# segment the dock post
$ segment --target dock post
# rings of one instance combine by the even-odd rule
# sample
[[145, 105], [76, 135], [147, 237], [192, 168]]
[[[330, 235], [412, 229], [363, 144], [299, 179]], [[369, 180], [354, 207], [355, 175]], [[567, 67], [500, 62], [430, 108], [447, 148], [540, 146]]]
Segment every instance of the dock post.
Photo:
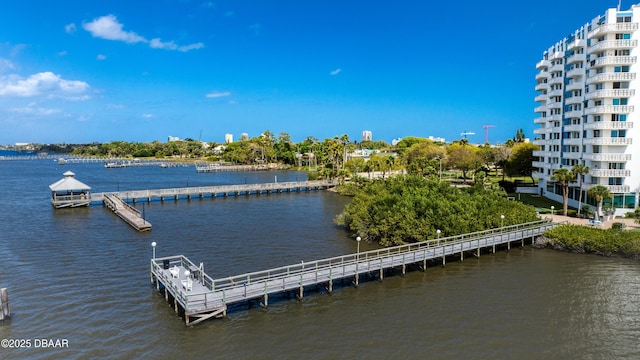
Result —
[[333, 289], [333, 280], [331, 279], [330, 278], [329, 283], [328, 292], [331, 293], [332, 293]]
[[402, 267], [402, 275], [404, 276], [406, 273], [406, 264], [403, 264]]
[[0, 291], [0, 320], [4, 320], [10, 318], [9, 303], [8, 293], [7, 288], [1, 288]]

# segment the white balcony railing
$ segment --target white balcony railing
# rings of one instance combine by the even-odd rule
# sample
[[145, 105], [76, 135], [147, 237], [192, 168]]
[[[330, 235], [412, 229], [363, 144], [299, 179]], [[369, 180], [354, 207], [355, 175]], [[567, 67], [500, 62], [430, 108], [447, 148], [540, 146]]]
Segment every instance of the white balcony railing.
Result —
[[547, 106], [545, 105], [541, 105], [534, 108], [534, 110], [535, 113], [541, 113], [546, 112], [547, 108]]
[[626, 169], [591, 169], [588, 174], [592, 176], [593, 177], [627, 177], [631, 175], [631, 171]]
[[585, 94], [585, 99], [589, 100], [601, 98], [627, 97], [631, 97], [635, 95], [635, 89], [608, 89], [606, 90], [600, 90], [593, 92]]
[[636, 76], [636, 73], [628, 72], [615, 72], [611, 73], [602, 73], [593, 75], [588, 78], [589, 83], [594, 83], [610, 81], [628, 81], [635, 80]]
[[591, 67], [598, 67], [608, 65], [631, 65], [637, 62], [637, 56], [604, 56], [606, 57], [601, 57], [591, 61]]
[[545, 79], [550, 77], [550, 75], [547, 71], [544, 71], [537, 73], [535, 79], [538, 81]]
[[582, 81], [575, 81], [566, 85], [565, 88], [567, 91], [578, 90], [583, 90], [585, 87], [585, 83]]
[[620, 49], [633, 48], [637, 47], [638, 41], [636, 40], [604, 40], [606, 41], [601, 41], [589, 47], [588, 52], [592, 53], [608, 49]]
[[585, 109], [585, 115], [600, 114], [625, 114], [630, 113], [634, 111], [634, 106], [630, 105], [604, 105], [602, 106], [598, 106]]
[[583, 125], [581, 124], [572, 124], [570, 125], [565, 125], [564, 127], [564, 131], [566, 132], [570, 132], [574, 131], [581, 132], [583, 129]]
[[590, 138], [584, 139], [584, 144], [587, 145], [632, 145], [632, 138], [625, 138], [619, 137], [615, 138], [609, 137], [602, 137], [598, 138]]
[[593, 154], [587, 154], [583, 155], [583, 160], [598, 161], [615, 162], [619, 162], [630, 161], [632, 158], [632, 154], [624, 153], [595, 153]]
[[581, 118], [583, 114], [583, 110], [575, 110], [571, 111], [565, 112], [565, 118]]
[[535, 89], [536, 91], [540, 91], [547, 90], [548, 88], [548, 84], [545, 82], [544, 82], [536, 85]]
[[633, 129], [633, 122], [621, 121], [601, 121], [597, 122], [588, 123], [584, 125], [585, 130], [591, 130], [598, 129], [596, 130], [613, 129]]
[[538, 70], [542, 70], [547, 68], [551, 65], [550, 64], [549, 60], [544, 60], [544, 59], [540, 61], [536, 64], [536, 69]]
[[604, 24], [597, 27], [591, 30], [588, 34], [588, 38], [593, 38], [601, 34], [613, 32], [626, 31], [634, 31], [638, 29], [638, 23], [615, 23], [613, 24]]
[[540, 94], [536, 96], [534, 100], [537, 102], [546, 102], [548, 99], [548, 95], [546, 94]]
[[566, 138], [568, 139], [563, 139], [563, 145], [582, 145], [582, 140], [584, 139], [578, 138]]
[[582, 48], [586, 46], [586, 40], [584, 39], [575, 39], [568, 44], [567, 48], [568, 50], [572, 50], [578, 48]]
[[566, 72], [566, 77], [569, 78], [577, 78], [581, 77], [585, 75], [585, 69], [583, 68], [575, 68]]

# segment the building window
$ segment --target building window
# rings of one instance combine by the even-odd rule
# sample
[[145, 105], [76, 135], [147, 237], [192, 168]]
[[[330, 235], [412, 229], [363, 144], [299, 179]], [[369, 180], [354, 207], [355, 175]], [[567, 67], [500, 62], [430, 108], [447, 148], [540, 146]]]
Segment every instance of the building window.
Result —
[[623, 178], [610, 178], [608, 179], [609, 185], [622, 185], [623, 183]]
[[615, 66], [614, 68], [614, 72], [629, 72], [629, 66]]
[[617, 33], [616, 36], [616, 40], [626, 40], [631, 38], [631, 35], [626, 33]]
[[622, 138], [626, 137], [626, 130], [612, 130], [611, 133], [611, 137], [614, 138], [618, 138], [616, 137]]

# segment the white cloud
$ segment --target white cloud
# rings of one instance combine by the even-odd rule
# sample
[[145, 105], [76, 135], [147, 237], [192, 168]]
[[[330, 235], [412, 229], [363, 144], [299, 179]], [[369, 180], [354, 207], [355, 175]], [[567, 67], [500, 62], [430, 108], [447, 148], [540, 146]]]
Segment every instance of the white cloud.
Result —
[[0, 73], [1, 73], [8, 70], [14, 70], [15, 68], [15, 67], [14, 63], [6, 59], [0, 58]]
[[107, 56], [102, 54], [98, 54], [96, 58], [98, 60], [103, 60], [107, 59]]
[[123, 26], [113, 14], [108, 15], [97, 18], [90, 22], [82, 25], [84, 29], [92, 34], [92, 36], [109, 40], [123, 41], [129, 43], [148, 42], [145, 38], [133, 32], [124, 31]]
[[146, 119], [149, 119], [153, 117], [153, 114], [145, 113], [141, 115], [143, 116], [142, 117]]
[[65, 26], [65, 32], [70, 33], [68, 34], [76, 33], [74, 32], [78, 29], [77, 28], [75, 24], [76, 23], [71, 23], [66, 25]]
[[334, 76], [340, 74], [342, 71], [342, 69], [338, 68], [330, 72], [330, 75]]
[[17, 75], [10, 75], [6, 77], [0, 77], [0, 96], [7, 96], [30, 97], [44, 96], [50, 98], [61, 98], [69, 100], [85, 100], [90, 97], [86, 94], [90, 86], [86, 82], [75, 80], [63, 80], [60, 76], [50, 72], [42, 72], [30, 76], [25, 79]]
[[68, 55], [68, 52], [65, 50], [58, 52], [57, 55], [62, 57]]
[[170, 50], [177, 50], [178, 46], [172, 41], [166, 42], [162, 42], [160, 38], [155, 38], [150, 41], [149, 46], [152, 48]]
[[183, 52], [187, 52], [191, 50], [193, 50], [200, 49], [204, 47], [204, 44], [200, 42], [196, 43], [180, 46], [178, 47], [178, 51]]
[[206, 94], [206, 98], [214, 98], [227, 97], [231, 95], [232, 94], [228, 91], [223, 91], [225, 92], [213, 92]]
[[30, 106], [19, 108], [14, 108], [10, 109], [11, 112], [23, 114], [42, 116], [48, 116], [61, 113], [62, 111], [61, 109], [45, 108], [32, 106], [33, 104], [28, 105]]
[[83, 28], [95, 37], [109, 40], [122, 41], [128, 43], [147, 43], [151, 48], [185, 52], [203, 48], [204, 44], [200, 42], [187, 45], [181, 45], [177, 44], [173, 41], [163, 41], [159, 38], [155, 38], [148, 40], [144, 37], [134, 32], [123, 30], [124, 25], [120, 23], [114, 15], [110, 14], [105, 16], [99, 17], [88, 23], [83, 24]]

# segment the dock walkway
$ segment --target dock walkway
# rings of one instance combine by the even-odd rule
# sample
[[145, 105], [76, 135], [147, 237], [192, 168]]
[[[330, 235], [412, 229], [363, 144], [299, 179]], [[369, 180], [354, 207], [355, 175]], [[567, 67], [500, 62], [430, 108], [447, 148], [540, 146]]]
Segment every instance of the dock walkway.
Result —
[[115, 194], [105, 194], [103, 198], [104, 204], [109, 208], [117, 215], [134, 228], [139, 231], [146, 231], [151, 230], [152, 225], [147, 221], [144, 218], [140, 211], [126, 203]]
[[184, 198], [191, 200], [194, 197], [200, 198], [209, 197], [214, 198], [220, 196], [226, 197], [233, 196], [254, 194], [292, 192], [299, 192], [315, 190], [321, 190], [333, 187], [337, 184], [332, 180], [319, 180], [315, 181], [278, 182], [268, 183], [196, 187], [173, 188], [111, 192], [91, 193], [91, 202], [102, 202], [105, 195], [115, 195], [125, 201], [131, 201], [135, 203], [139, 200], [150, 202], [154, 200], [164, 201], [168, 199], [176, 200]]
[[539, 221], [410, 244], [313, 261], [219, 279], [211, 279], [204, 271], [203, 266], [196, 266], [183, 255], [151, 259], [151, 281], [159, 291], [163, 287], [166, 300], [173, 299], [175, 310], [183, 309], [186, 325], [193, 325], [212, 317], [226, 317], [227, 306], [233, 304], [254, 299], [261, 299], [264, 306], [268, 306], [268, 298], [270, 294], [294, 291], [298, 297], [303, 298], [305, 287], [326, 284], [327, 292], [333, 292], [333, 281], [352, 277], [356, 286], [361, 274], [379, 274], [379, 278], [383, 279], [385, 269], [400, 267], [404, 273], [409, 264], [422, 264], [422, 268], [426, 270], [428, 260], [441, 260], [444, 266], [447, 256], [459, 256], [462, 262], [465, 252], [470, 252], [479, 257], [482, 249], [490, 248], [494, 253], [497, 246], [506, 246], [509, 250], [513, 242], [519, 242], [523, 245], [528, 238], [531, 242], [545, 231], [558, 225], [548, 221]]

